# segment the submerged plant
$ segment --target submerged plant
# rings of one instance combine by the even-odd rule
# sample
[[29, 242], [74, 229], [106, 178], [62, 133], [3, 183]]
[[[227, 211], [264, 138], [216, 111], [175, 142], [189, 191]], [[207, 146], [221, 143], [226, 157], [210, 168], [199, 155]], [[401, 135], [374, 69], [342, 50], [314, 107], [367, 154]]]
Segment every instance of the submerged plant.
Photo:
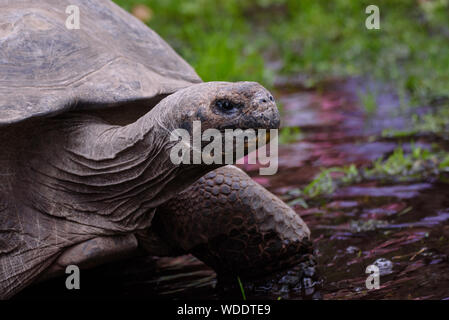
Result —
[[295, 142], [300, 139], [302, 135], [299, 127], [283, 127], [279, 132], [279, 143], [282, 144], [287, 144]]
[[243, 300], [247, 301], [245, 300], [247, 300], [246, 297], [245, 291], [243, 285], [239, 276], [237, 278], [239, 286], [242, 296]]
[[289, 192], [290, 198], [289, 205], [300, 205], [306, 209], [308, 206], [306, 201], [332, 194], [339, 187], [346, 186], [364, 181], [378, 181], [385, 182], [408, 181], [417, 181], [429, 179], [439, 179], [445, 183], [445, 179], [441, 175], [442, 173], [449, 172], [449, 153], [442, 151], [432, 151], [412, 144], [410, 152], [406, 154], [401, 146], [395, 149], [391, 155], [386, 158], [382, 157], [376, 160], [369, 166], [358, 168], [353, 164], [343, 167], [336, 167], [324, 169], [307, 185], [302, 189], [294, 189]]

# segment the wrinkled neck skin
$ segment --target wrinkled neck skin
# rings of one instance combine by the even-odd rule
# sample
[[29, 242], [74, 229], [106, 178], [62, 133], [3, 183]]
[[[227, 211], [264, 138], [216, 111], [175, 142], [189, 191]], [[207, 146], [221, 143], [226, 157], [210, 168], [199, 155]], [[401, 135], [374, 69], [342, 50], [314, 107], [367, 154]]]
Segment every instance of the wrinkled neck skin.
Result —
[[167, 97], [148, 113], [133, 123], [126, 126], [112, 126], [101, 119], [86, 115], [68, 115], [58, 118], [45, 120], [30, 141], [21, 157], [23, 168], [20, 181], [26, 180], [26, 184], [19, 185], [18, 190], [27, 185], [28, 191], [24, 200], [41, 212], [113, 233], [133, 231], [149, 227], [156, 207], [187, 187], [203, 175], [218, 166], [192, 165], [174, 165], [170, 159], [170, 150], [175, 142], [170, 142], [170, 132], [188, 119], [190, 115], [180, 112], [183, 108], [176, 103], [176, 98]]
[[118, 235], [131, 235], [150, 227], [156, 208], [185, 188], [214, 167], [199, 165], [175, 165], [170, 161], [169, 152], [171, 148], [170, 130], [186, 119], [179, 110], [183, 107], [172, 102], [171, 96], [163, 100], [151, 111], [134, 123], [122, 127], [111, 125], [100, 118], [84, 114], [67, 114], [52, 118], [34, 119], [0, 130], [0, 137], [4, 144], [0, 153], [0, 173], [2, 180], [0, 187], [0, 299], [9, 297], [34, 281], [52, 265], [65, 249], [92, 239], [93, 246], [83, 246], [81, 260], [86, 257], [103, 257], [102, 247], [95, 244], [95, 238], [110, 238], [112, 248], [121, 246]]

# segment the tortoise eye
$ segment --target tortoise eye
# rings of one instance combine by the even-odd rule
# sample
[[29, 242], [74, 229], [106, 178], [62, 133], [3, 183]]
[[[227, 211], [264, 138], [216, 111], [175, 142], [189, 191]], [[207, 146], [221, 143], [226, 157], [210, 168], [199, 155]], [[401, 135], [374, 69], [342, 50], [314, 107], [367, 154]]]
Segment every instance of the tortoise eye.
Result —
[[242, 106], [242, 104], [238, 103], [225, 99], [220, 99], [215, 102], [215, 106], [221, 111], [228, 113], [235, 111], [241, 108]]

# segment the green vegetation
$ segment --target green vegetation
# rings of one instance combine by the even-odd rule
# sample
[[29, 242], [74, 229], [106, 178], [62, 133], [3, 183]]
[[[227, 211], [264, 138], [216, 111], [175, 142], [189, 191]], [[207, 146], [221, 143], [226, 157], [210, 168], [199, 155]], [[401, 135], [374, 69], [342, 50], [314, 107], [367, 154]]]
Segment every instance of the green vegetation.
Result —
[[406, 138], [425, 133], [428, 134], [433, 134], [439, 137], [444, 138], [448, 138], [449, 126], [449, 104], [446, 103], [441, 105], [433, 110], [421, 116], [415, 115], [412, 116], [412, 122], [410, 127], [406, 130], [400, 130], [388, 129], [383, 131], [382, 134], [383, 137], [394, 138]]
[[418, 147], [412, 146], [412, 150], [410, 154], [406, 155], [401, 147], [397, 148], [387, 159], [379, 159], [374, 162], [371, 168], [364, 169], [364, 176], [367, 178], [372, 178], [384, 180], [394, 176], [398, 181], [420, 180], [435, 175], [439, 174], [440, 165], [447, 154], [444, 152], [434, 152]]
[[271, 83], [272, 75], [266, 66], [262, 54], [262, 43], [265, 39], [255, 36], [251, 23], [244, 17], [244, 8], [241, 1], [196, 0], [192, 1], [176, 0], [119, 0], [114, 1], [129, 11], [136, 5], [143, 3], [154, 13], [147, 24], [161, 35], [179, 53], [192, 65], [204, 81], [219, 80], [227, 81], [248, 80], [259, 81], [263, 83]]
[[412, 120], [413, 120], [413, 128], [418, 132], [426, 132], [435, 134], [441, 136], [446, 136], [449, 131], [449, 104], [446, 104], [433, 111], [426, 114], [420, 117], [415, 115]]
[[[306, 85], [315, 85], [324, 78], [361, 75], [383, 80], [394, 84], [400, 96], [409, 95], [414, 102], [421, 102], [448, 95], [449, 89], [449, 25], [447, 14], [449, 7], [449, 0], [415, 1], [394, 1], [380, 0], [375, 3], [380, 7], [381, 30], [366, 30], [365, 25], [365, 9], [372, 1], [322, 0], [229, 0], [225, 1], [215, 0], [114, 0], [129, 11], [137, 4], [144, 4], [153, 12], [148, 24], [173, 46], [197, 71], [204, 80], [256, 80], [268, 86], [272, 83], [273, 73], [268, 66], [268, 62], [282, 61], [281, 72], [286, 74], [299, 73], [307, 75]], [[367, 97], [367, 109], [373, 109], [375, 102], [372, 97]]]
[[374, 114], [377, 108], [376, 95], [372, 92], [368, 92], [366, 93], [359, 93], [359, 98], [361, 102], [361, 104], [365, 110], [367, 114]]
[[295, 142], [299, 140], [302, 136], [300, 128], [296, 127], [283, 127], [279, 132], [279, 143], [282, 144], [287, 144]]
[[[321, 0], [190, 0], [113, 0], [131, 12], [138, 4], [142, 4], [151, 12], [146, 22], [167, 41], [190, 63], [205, 81], [218, 80], [230, 81], [245, 80], [258, 81], [268, 87], [272, 87], [275, 74], [293, 75], [302, 74], [305, 86], [318, 86], [324, 79], [358, 76], [387, 83], [394, 87], [401, 103], [401, 109], [417, 105], [434, 105], [437, 100], [440, 107], [422, 116], [414, 116], [411, 127], [401, 131], [390, 129], [384, 131], [382, 136], [406, 141], [423, 133], [431, 133], [445, 138], [449, 128], [449, 106], [448, 102], [449, 82], [449, 21], [447, 17], [449, 10], [449, 0], [407, 1], [380, 0], [375, 3], [380, 9], [380, 30], [369, 30], [365, 28], [366, 8], [373, 1]], [[305, 189], [296, 191], [294, 203], [308, 206], [304, 199], [310, 199], [331, 193], [339, 186], [370, 179], [387, 180], [393, 178], [405, 181], [433, 177], [447, 170], [449, 166], [449, 156], [443, 152], [432, 152], [415, 148], [409, 154], [405, 154], [402, 148], [398, 148], [391, 156], [377, 160], [368, 168], [358, 168], [353, 165], [347, 167], [324, 169]], [[359, 93], [359, 99], [367, 114], [377, 111], [376, 92]], [[286, 128], [280, 131], [280, 142], [285, 144], [297, 141], [302, 133], [298, 129]]]
[[242, 283], [240, 277], [237, 277], [238, 282], [239, 286], [242, 296], [243, 300], [247, 301], [245, 300], [247, 300], [246, 297], [245, 291]]
[[410, 153], [405, 154], [402, 147], [398, 147], [391, 155], [385, 158], [379, 158], [370, 165], [359, 169], [354, 165], [324, 169], [306, 186], [302, 190], [298, 189], [291, 190], [289, 193], [291, 200], [288, 205], [300, 205], [307, 209], [308, 206], [306, 200], [310, 200], [331, 194], [339, 187], [345, 186], [366, 181], [376, 180], [384, 183], [402, 181], [402, 182], [421, 181], [431, 179], [438, 179], [447, 183], [444, 173], [449, 172], [449, 153], [441, 150], [428, 150], [412, 145]]

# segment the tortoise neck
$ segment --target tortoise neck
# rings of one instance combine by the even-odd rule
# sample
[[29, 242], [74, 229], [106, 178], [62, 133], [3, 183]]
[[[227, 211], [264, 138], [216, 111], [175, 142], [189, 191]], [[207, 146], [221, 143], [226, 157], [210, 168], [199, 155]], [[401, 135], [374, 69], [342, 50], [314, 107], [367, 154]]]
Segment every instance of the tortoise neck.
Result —
[[174, 196], [210, 170], [215, 168], [201, 165], [177, 165], [170, 161], [170, 153], [171, 147], [166, 125], [171, 119], [163, 119], [163, 113], [156, 115], [150, 112], [134, 123], [123, 127], [110, 125], [98, 118], [86, 115], [72, 115], [48, 120], [43, 124], [44, 132], [27, 141], [26, 152], [21, 155], [20, 179], [26, 180], [29, 189], [23, 200], [31, 204], [39, 203], [39, 210], [58, 217], [63, 217], [82, 224], [116, 232], [131, 232], [149, 227], [156, 207]]

